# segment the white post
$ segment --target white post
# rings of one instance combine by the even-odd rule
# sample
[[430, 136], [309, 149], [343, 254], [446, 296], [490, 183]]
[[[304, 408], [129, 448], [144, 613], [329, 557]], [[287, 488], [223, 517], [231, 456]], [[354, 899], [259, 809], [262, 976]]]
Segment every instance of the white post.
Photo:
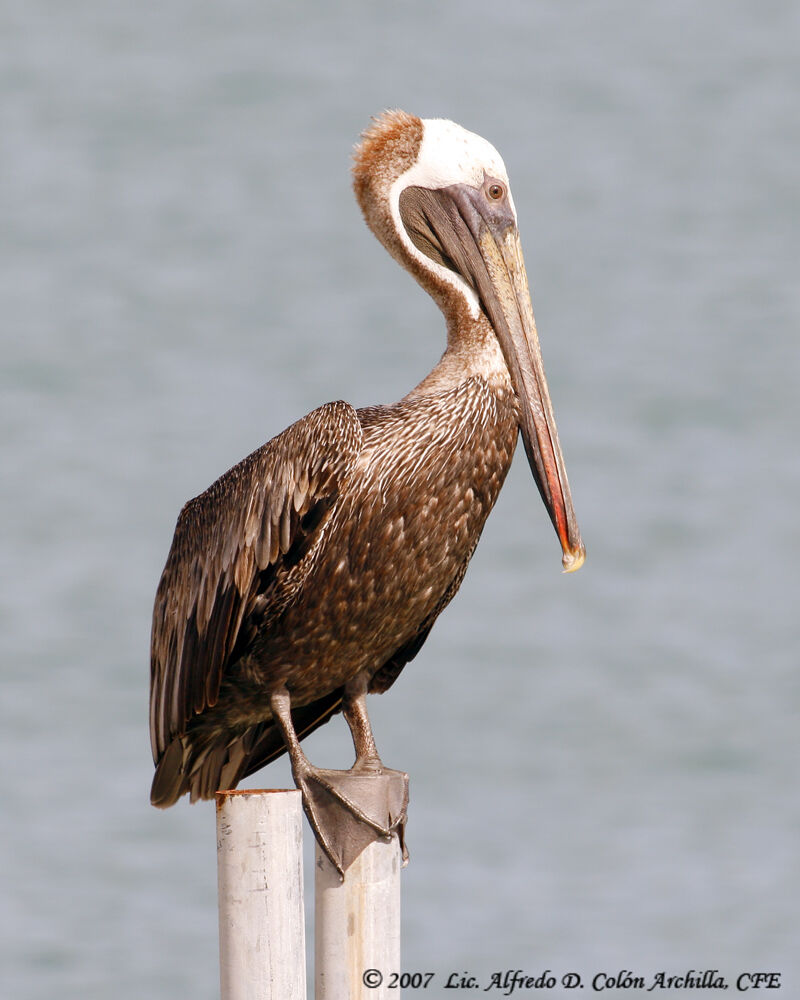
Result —
[[400, 974], [400, 876], [403, 856], [397, 834], [388, 841], [375, 841], [368, 845], [350, 866], [342, 883], [337, 872], [317, 844], [315, 864], [315, 1000], [393, 1000], [401, 995], [398, 987], [390, 988], [392, 973]]
[[217, 792], [217, 835], [221, 1000], [306, 1000], [304, 907], [303, 896], [301, 795], [297, 790]]

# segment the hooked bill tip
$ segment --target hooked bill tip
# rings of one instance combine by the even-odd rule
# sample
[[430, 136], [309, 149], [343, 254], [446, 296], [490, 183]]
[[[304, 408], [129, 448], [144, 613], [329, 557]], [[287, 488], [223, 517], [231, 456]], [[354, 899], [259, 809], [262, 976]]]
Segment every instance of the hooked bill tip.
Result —
[[584, 563], [586, 554], [584, 546], [582, 542], [575, 550], [564, 549], [562, 560], [563, 572], [568, 573], [574, 572], [581, 568]]

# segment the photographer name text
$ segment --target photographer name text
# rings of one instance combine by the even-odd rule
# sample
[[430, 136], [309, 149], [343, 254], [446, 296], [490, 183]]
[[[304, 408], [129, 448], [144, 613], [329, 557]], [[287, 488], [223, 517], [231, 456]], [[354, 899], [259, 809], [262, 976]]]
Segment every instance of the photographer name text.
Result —
[[589, 976], [573, 971], [557, 974], [548, 969], [541, 972], [531, 973], [521, 970], [503, 970], [481, 977], [466, 971], [441, 974], [433, 972], [384, 972], [377, 969], [366, 969], [361, 978], [368, 989], [427, 989], [434, 986], [440, 989], [492, 992], [504, 997], [529, 991], [566, 990], [589, 988], [599, 994], [607, 990], [649, 992], [665, 990], [727, 990], [731, 988], [740, 993], [755, 990], [772, 990], [781, 988], [781, 973], [774, 971], [745, 971], [730, 977], [715, 969], [670, 973], [663, 971], [643, 975], [624, 969], [613, 972], [598, 972]]

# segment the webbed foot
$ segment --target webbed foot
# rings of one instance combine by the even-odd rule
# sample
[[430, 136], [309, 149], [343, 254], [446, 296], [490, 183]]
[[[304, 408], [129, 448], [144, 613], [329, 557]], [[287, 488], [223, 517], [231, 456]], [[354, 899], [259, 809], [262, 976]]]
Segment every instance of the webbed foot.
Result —
[[405, 844], [405, 830], [408, 800], [408, 774], [379, 765], [359, 763], [348, 771], [317, 768], [307, 763], [295, 770], [295, 781], [302, 794], [304, 807], [311, 826], [323, 850], [343, 879], [346, 870], [369, 844], [380, 839], [389, 839], [397, 832], [403, 852], [403, 864], [407, 863], [408, 856]]

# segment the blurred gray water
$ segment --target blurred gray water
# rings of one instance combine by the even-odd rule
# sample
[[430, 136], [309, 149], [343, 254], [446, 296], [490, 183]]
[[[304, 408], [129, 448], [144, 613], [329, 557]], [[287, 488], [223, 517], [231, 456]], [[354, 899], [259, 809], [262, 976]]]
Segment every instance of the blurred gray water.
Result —
[[[653, 4], [610, 2], [335, 4], [30, 2], [0, 9], [0, 306], [2, 317], [2, 602], [0, 995], [11, 998], [214, 998], [217, 994], [214, 809], [183, 804], [163, 814], [147, 805], [151, 767], [146, 722], [150, 608], [179, 507], [238, 459], [318, 403], [342, 397], [357, 405], [400, 398], [436, 361], [444, 344], [439, 313], [366, 232], [349, 189], [349, 149], [371, 115], [388, 106], [455, 119], [498, 145], [512, 177], [543, 349], [588, 560], [579, 575], [561, 576], [557, 544], [521, 453], [458, 597], [393, 690], [370, 709], [384, 760], [411, 773], [410, 866], [404, 876], [404, 969], [488, 974], [497, 969], [670, 972], [717, 967], [732, 977], [750, 968], [782, 971], [785, 996], [798, 989], [800, 910], [798, 764], [798, 345], [800, 8], [790, 0]], [[310, 740], [312, 760], [349, 765], [349, 744], [340, 719]], [[255, 777], [254, 786], [286, 784], [283, 763]]]

